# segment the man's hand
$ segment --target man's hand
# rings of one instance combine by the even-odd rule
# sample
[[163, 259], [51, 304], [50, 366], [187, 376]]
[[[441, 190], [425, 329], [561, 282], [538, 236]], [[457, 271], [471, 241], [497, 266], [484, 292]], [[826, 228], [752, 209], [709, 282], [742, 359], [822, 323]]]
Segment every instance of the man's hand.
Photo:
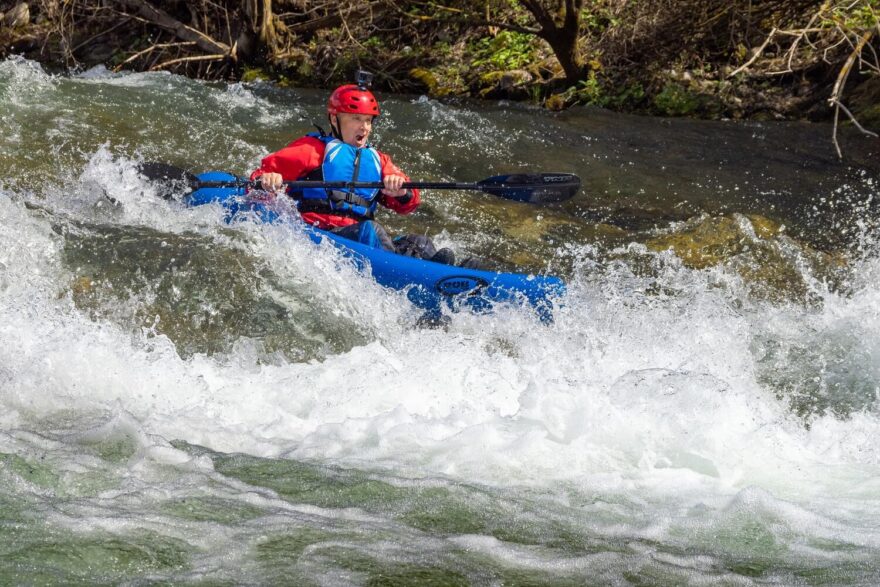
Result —
[[259, 176], [258, 179], [263, 190], [272, 192], [276, 192], [283, 187], [283, 179], [280, 173], [268, 172]]
[[392, 174], [394, 175], [387, 175], [383, 177], [384, 189], [382, 189], [382, 193], [387, 196], [394, 197], [401, 197], [406, 195], [408, 191], [400, 187], [406, 182], [406, 178], [400, 175]]

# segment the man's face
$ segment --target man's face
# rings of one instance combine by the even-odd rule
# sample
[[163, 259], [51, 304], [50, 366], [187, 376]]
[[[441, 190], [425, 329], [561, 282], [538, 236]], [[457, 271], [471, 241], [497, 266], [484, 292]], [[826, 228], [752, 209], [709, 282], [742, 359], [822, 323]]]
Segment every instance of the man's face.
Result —
[[354, 147], [361, 148], [365, 146], [372, 128], [372, 124], [373, 116], [364, 114], [341, 113], [336, 116], [336, 125], [341, 135], [342, 141]]

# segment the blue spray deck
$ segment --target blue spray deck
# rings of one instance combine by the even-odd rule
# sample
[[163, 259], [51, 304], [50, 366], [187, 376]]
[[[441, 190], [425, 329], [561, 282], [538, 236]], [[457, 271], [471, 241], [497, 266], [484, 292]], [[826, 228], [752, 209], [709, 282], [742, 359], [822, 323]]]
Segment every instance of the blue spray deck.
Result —
[[[415, 305], [428, 311], [438, 313], [443, 305], [454, 308], [464, 306], [476, 311], [488, 311], [496, 303], [530, 304], [544, 320], [552, 319], [552, 300], [565, 292], [564, 282], [559, 277], [484, 271], [457, 267], [401, 255], [376, 248], [312, 227], [301, 225], [315, 243], [329, 241], [353, 261], [359, 270], [368, 271], [379, 284], [397, 290], [407, 290], [408, 297]], [[190, 207], [218, 202], [228, 210], [227, 222], [233, 222], [238, 214], [246, 213], [251, 217], [255, 216], [265, 222], [274, 222], [284, 218], [264, 202], [247, 199], [244, 187], [200, 188], [187, 197], [186, 202]], [[199, 181], [232, 182], [238, 178], [228, 173], [214, 171], [198, 175]]]

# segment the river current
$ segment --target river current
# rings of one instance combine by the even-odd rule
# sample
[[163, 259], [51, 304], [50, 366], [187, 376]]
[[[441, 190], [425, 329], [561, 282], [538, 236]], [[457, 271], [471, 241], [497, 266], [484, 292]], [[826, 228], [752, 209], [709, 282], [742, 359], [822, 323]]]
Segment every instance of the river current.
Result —
[[450, 313], [444, 328], [425, 328], [403, 293], [386, 290], [288, 225], [225, 224], [219, 207], [188, 208], [162, 199], [136, 169], [142, 161], [164, 161], [198, 172], [216, 168], [245, 175], [267, 154], [321, 123], [326, 92], [258, 84], [208, 84], [162, 73], [115, 74], [99, 68], [71, 76], [50, 75], [33, 62], [9, 58], [0, 68], [0, 584], [581, 585], [864, 585], [880, 583], [880, 254], [876, 230], [880, 145], [845, 128], [838, 162], [827, 124], [665, 120], [578, 109], [558, 114], [507, 103], [443, 103], [417, 96], [384, 96], [374, 141], [416, 180], [465, 181], [525, 170], [578, 173], [585, 188], [570, 202], [539, 207], [472, 192], [427, 192], [417, 214], [379, 218], [393, 232], [428, 233], [442, 246], [494, 260], [501, 267], [560, 275], [569, 285], [549, 324], [520, 306], [501, 307], [491, 314]]

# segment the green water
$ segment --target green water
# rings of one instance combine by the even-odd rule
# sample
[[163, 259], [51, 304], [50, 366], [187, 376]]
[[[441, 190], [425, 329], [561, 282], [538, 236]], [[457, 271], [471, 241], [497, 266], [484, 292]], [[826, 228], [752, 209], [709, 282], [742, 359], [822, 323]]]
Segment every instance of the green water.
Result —
[[503, 103], [445, 104], [412, 96], [385, 96], [375, 142], [414, 178], [463, 181], [528, 169], [578, 173], [583, 191], [566, 204], [536, 207], [469, 192], [428, 192], [415, 215], [379, 217], [392, 233], [428, 233], [439, 245], [490, 259], [500, 267], [560, 275], [569, 286], [551, 324], [516, 306], [485, 314], [451, 313], [444, 328], [422, 328], [404, 293], [388, 291], [287, 226], [225, 225], [220, 209], [192, 209], [158, 198], [136, 169], [138, 161], [161, 160], [196, 171], [221, 169], [244, 174], [322, 117], [325, 91], [203, 83], [164, 74], [49, 76], [32, 63], [13, 59], [0, 63], [0, 382], [0, 585], [132, 584], [207, 585], [860, 585], [880, 583], [878, 557], [880, 333], [876, 223], [878, 143], [844, 131], [846, 161], [837, 160], [826, 125], [645, 119], [580, 108], [559, 114]]

